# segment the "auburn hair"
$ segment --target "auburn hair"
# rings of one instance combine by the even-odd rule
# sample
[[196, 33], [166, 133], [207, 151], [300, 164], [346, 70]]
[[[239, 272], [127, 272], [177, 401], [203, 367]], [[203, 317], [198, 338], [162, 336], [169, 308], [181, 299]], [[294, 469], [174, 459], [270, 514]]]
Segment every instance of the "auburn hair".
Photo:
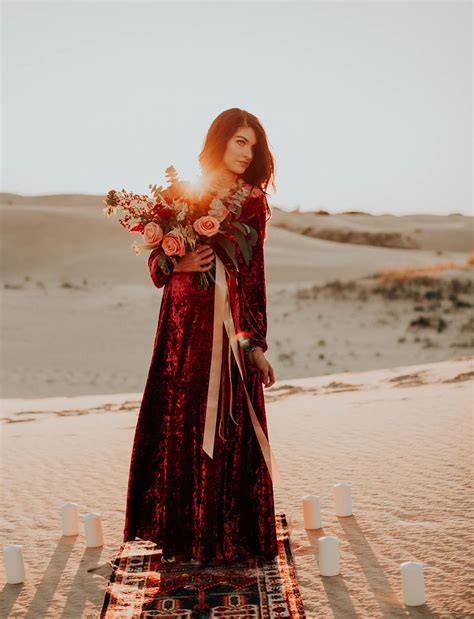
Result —
[[[207, 132], [202, 149], [199, 155], [199, 162], [201, 169], [204, 173], [213, 171], [221, 165], [228, 142], [238, 129], [243, 126], [252, 128], [256, 135], [256, 142], [252, 161], [240, 178], [246, 182], [261, 189], [266, 195], [269, 183], [275, 192], [275, 160], [270, 150], [266, 133], [259, 119], [248, 111], [238, 108], [231, 108], [222, 112], [214, 119]], [[267, 215], [267, 222], [271, 217], [272, 213], [265, 196]]]

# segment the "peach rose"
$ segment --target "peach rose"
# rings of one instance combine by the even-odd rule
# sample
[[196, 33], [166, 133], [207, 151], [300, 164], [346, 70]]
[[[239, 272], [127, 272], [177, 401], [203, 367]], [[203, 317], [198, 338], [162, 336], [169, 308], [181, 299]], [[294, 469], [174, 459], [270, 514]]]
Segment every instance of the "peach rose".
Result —
[[163, 238], [162, 243], [162, 247], [165, 254], [169, 256], [175, 255], [184, 256], [185, 252], [185, 245], [182, 237], [176, 235], [172, 233], [167, 233]]
[[194, 222], [193, 226], [195, 230], [198, 234], [208, 236], [208, 237], [212, 236], [218, 232], [220, 227], [219, 221], [214, 217], [209, 215], [207, 216], [203, 216], [199, 218]]
[[160, 225], [154, 222], [149, 222], [144, 226], [143, 236], [146, 243], [152, 245], [158, 245], [162, 239], [164, 234], [162, 229]]

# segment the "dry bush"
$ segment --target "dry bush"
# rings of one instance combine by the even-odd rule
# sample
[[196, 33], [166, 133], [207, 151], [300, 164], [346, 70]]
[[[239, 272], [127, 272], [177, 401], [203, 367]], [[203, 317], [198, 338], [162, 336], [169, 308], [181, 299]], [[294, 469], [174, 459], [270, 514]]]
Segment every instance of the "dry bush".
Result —
[[430, 276], [430, 275], [434, 276], [444, 271], [451, 270], [465, 270], [466, 268], [464, 264], [451, 261], [442, 263], [432, 264], [408, 265], [396, 268], [386, 268], [376, 273], [376, 275], [382, 283], [390, 281], [407, 279], [417, 277]]
[[464, 306], [465, 302], [459, 299], [459, 295], [472, 295], [474, 291], [474, 281], [467, 279], [462, 279], [454, 278], [446, 280], [431, 276], [417, 276], [382, 281], [373, 288], [374, 294], [379, 294], [384, 298], [391, 300], [400, 299], [410, 299], [418, 303], [426, 301], [438, 301], [449, 300], [454, 306], [461, 302]]

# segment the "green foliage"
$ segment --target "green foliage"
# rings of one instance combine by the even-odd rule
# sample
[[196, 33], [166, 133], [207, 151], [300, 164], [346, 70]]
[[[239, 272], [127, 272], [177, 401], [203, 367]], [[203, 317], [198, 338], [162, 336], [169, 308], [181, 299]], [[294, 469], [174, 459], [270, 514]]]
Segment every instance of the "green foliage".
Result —
[[158, 262], [159, 268], [167, 275], [171, 274], [171, 268], [172, 264], [168, 257], [162, 252], [159, 253]]
[[238, 266], [236, 258], [236, 249], [234, 244], [228, 239], [224, 237], [220, 238], [219, 239], [219, 243], [229, 256], [231, 259], [237, 270]]

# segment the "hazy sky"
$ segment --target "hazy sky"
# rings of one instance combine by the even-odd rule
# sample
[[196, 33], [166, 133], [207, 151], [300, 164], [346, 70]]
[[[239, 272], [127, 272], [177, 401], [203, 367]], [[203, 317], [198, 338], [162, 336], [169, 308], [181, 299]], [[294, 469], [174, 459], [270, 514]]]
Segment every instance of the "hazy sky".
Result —
[[472, 3], [453, 0], [445, 2], [191, 2], [2, 2], [2, 191], [35, 194], [80, 192], [102, 194], [115, 187], [146, 193], [150, 183], [164, 184], [164, 169], [172, 163], [186, 179], [193, 180], [200, 173], [197, 157], [210, 122], [224, 109], [241, 106], [258, 116], [266, 130], [277, 162], [277, 193], [270, 192], [270, 203], [290, 209], [366, 210], [375, 213], [470, 213], [472, 198], [472, 93]]

